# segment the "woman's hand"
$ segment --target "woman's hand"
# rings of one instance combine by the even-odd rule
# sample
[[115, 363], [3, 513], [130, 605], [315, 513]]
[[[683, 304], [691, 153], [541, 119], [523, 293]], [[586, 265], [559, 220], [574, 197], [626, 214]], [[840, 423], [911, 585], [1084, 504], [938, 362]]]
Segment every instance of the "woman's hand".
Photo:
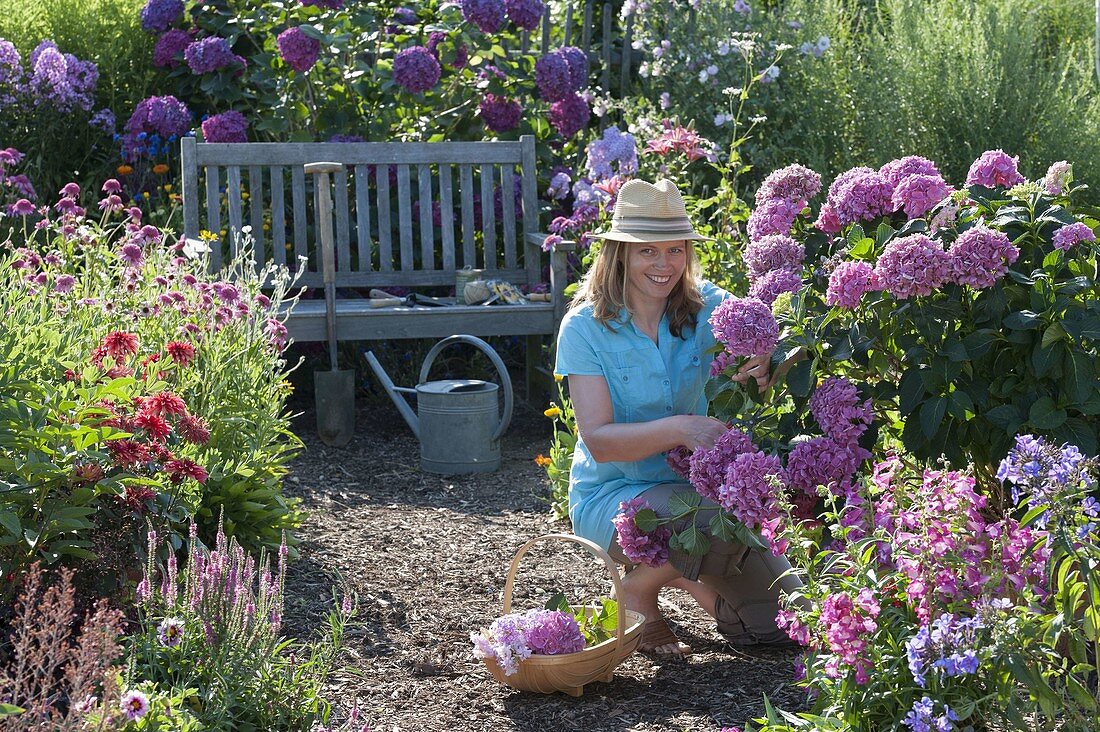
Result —
[[678, 427], [681, 434], [681, 445], [691, 450], [700, 449], [709, 449], [715, 444], [716, 440], [728, 431], [728, 427], [722, 422], [714, 418], [696, 415], [680, 415], [675, 418], [678, 422]]
[[759, 391], [763, 391], [774, 383], [769, 377], [771, 353], [759, 356], [754, 356], [745, 362], [731, 378], [732, 381], [743, 383], [751, 378], [755, 380]]

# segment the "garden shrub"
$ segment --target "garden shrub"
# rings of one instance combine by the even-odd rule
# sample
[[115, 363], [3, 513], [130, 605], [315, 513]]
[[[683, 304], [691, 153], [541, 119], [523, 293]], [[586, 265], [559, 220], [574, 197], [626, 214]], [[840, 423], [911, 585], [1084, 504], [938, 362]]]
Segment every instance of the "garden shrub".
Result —
[[[0, 312], [5, 312], [8, 326], [1, 331], [0, 460], [7, 484], [0, 496], [0, 572], [12, 580], [32, 561], [82, 560], [83, 580], [117, 583], [141, 552], [146, 521], [179, 542], [185, 523], [195, 517], [211, 536], [219, 514], [245, 547], [278, 546], [283, 532], [301, 521], [295, 502], [280, 493], [286, 464], [301, 445], [288, 429], [284, 326], [276, 319], [275, 306], [285, 295], [286, 282], [267, 270], [257, 273], [251, 264], [235, 263], [232, 283], [207, 274], [205, 259], [189, 259], [166, 233], [142, 223], [140, 209], [122, 209], [116, 180], [107, 181], [99, 221], [87, 218], [75, 183], [63, 189], [55, 219], [41, 219], [33, 212], [14, 215], [0, 262]], [[260, 293], [261, 277], [275, 282], [271, 298]], [[10, 594], [17, 583], [7, 582], [3, 591]]]

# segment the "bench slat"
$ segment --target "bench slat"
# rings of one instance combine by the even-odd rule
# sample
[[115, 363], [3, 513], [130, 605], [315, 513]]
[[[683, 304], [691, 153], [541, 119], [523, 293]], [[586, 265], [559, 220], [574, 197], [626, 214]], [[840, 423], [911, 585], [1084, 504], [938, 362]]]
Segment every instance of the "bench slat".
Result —
[[415, 269], [414, 264], [412, 244], [412, 230], [410, 178], [409, 165], [397, 165], [399, 224], [399, 235], [401, 262], [400, 269], [405, 270]]
[[[383, 287], [391, 285], [409, 287], [455, 286], [455, 272], [440, 270], [419, 270], [401, 271], [385, 272], [337, 272], [335, 279], [336, 286], [342, 288]], [[493, 277], [503, 279], [516, 285], [528, 284], [526, 269], [516, 269], [498, 269], [493, 272]], [[296, 286], [319, 287], [323, 285], [321, 272], [309, 272], [302, 274]]]
[[512, 166], [508, 165], [500, 165], [501, 179], [500, 183], [502, 194], [502, 218], [504, 245], [504, 257], [505, 267], [511, 269], [515, 268], [517, 263], [517, 252], [514, 187], [514, 171]]
[[414, 143], [410, 142], [332, 143], [205, 143], [197, 146], [197, 162], [198, 166], [219, 165], [303, 165], [320, 160], [336, 160], [346, 164], [368, 164], [372, 165], [438, 163], [502, 164], [518, 162], [521, 152], [521, 143], [509, 141], [481, 142]]
[[421, 257], [421, 269], [430, 270], [436, 269], [434, 257], [434, 236], [431, 173], [430, 166], [426, 164], [419, 164], [417, 168]]
[[389, 173], [388, 166], [381, 165], [374, 168], [377, 188], [377, 199], [379, 230], [380, 254], [380, 271], [393, 271], [393, 257], [391, 231], [391, 219]]
[[333, 177], [335, 189], [336, 243], [335, 241], [338, 270], [351, 271], [351, 256], [349, 210], [348, 182], [347, 167], [342, 167]]
[[357, 269], [361, 271], [369, 271], [374, 269], [371, 256], [370, 223], [370, 213], [368, 173], [368, 165], [356, 165], [354, 171], [354, 178], [356, 205], [356, 222], [358, 265]]
[[220, 185], [219, 181], [220, 175], [217, 166], [210, 166], [205, 168], [206, 178], [207, 212], [207, 228], [219, 239], [211, 244], [210, 264], [214, 271], [220, 270], [222, 266], [222, 256], [221, 221], [220, 210], [221, 198], [219, 189]]
[[522, 162], [522, 199], [523, 221], [522, 220], [524, 261], [529, 283], [536, 283], [540, 281], [542, 256], [541, 245], [532, 243], [530, 235], [539, 231], [539, 211], [536, 170], [536, 152], [533, 138], [527, 137]]
[[249, 166], [249, 200], [250, 222], [252, 229], [252, 236], [254, 244], [254, 253], [257, 272], [261, 269], [268, 258], [265, 253], [263, 225], [264, 199], [262, 177], [262, 168], [258, 166]]
[[271, 166], [269, 170], [269, 175], [271, 195], [272, 217], [272, 252], [274, 261], [281, 265], [286, 265], [286, 243], [284, 189], [284, 170], [282, 166]]
[[197, 239], [200, 233], [199, 222], [199, 208], [197, 204], [199, 199], [198, 184], [198, 167], [196, 161], [196, 143], [193, 137], [185, 137], [182, 142], [181, 153], [182, 179], [182, 194], [185, 201], [192, 202], [197, 205], [188, 205], [184, 207], [184, 235], [188, 238]]
[[444, 270], [452, 270], [456, 269], [454, 230], [454, 212], [451, 165], [440, 164], [439, 168], [442, 250], [443, 266]]
[[[295, 263], [294, 270], [310, 270], [308, 259], [307, 224], [306, 215], [306, 180], [303, 166], [296, 165], [291, 168], [292, 190], [292, 208]], [[306, 262], [302, 265], [300, 262], [301, 258], [306, 258]], [[316, 266], [313, 270], [320, 270]]]
[[497, 256], [495, 214], [492, 166], [488, 164], [483, 164], [480, 169], [482, 225], [483, 241], [484, 268], [488, 270], [495, 270], [497, 266]]
[[236, 258], [239, 254], [241, 246], [241, 231], [243, 227], [242, 202], [241, 171], [239, 166], [230, 166], [227, 170], [227, 192], [229, 219], [229, 230], [231, 258]]
[[463, 259], [464, 265], [472, 268], [477, 267], [474, 237], [474, 210], [473, 206], [474, 186], [471, 165], [460, 165], [460, 186], [463, 244]]

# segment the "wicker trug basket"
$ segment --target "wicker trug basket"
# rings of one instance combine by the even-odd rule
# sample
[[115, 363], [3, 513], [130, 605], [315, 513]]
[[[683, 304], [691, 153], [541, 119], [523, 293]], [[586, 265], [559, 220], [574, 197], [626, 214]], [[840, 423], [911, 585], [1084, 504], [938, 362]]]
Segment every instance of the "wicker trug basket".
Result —
[[[616, 667], [636, 650], [641, 640], [645, 618], [642, 614], [624, 609], [620, 603], [615, 637], [575, 653], [558, 655], [534, 655], [518, 662], [518, 672], [507, 676], [493, 658], [485, 658], [485, 664], [494, 677], [504, 684], [523, 691], [546, 693], [561, 691], [573, 696], [582, 696], [584, 685], [594, 681], [611, 681]], [[619, 572], [611, 557], [596, 544], [584, 538], [563, 534], [550, 534], [527, 541], [518, 551], [512, 561], [504, 589], [503, 615], [511, 612], [513, 585], [520, 561], [534, 544], [549, 540], [559, 540], [579, 544], [602, 561], [612, 577], [616, 597], [623, 596]], [[588, 613], [594, 608], [585, 608]]]

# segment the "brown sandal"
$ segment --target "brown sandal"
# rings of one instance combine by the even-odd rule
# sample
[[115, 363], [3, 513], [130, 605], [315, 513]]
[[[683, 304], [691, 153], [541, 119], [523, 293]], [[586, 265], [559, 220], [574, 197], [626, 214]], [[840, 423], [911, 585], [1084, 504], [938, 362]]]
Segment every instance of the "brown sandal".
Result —
[[[664, 618], [659, 617], [645, 623], [638, 649], [644, 653], [651, 653], [662, 658], [684, 658], [693, 654], [693, 649], [682, 642], [671, 630]], [[668, 645], [676, 646], [677, 650], [673, 651], [663, 650], [658, 652], [657, 648]]]

